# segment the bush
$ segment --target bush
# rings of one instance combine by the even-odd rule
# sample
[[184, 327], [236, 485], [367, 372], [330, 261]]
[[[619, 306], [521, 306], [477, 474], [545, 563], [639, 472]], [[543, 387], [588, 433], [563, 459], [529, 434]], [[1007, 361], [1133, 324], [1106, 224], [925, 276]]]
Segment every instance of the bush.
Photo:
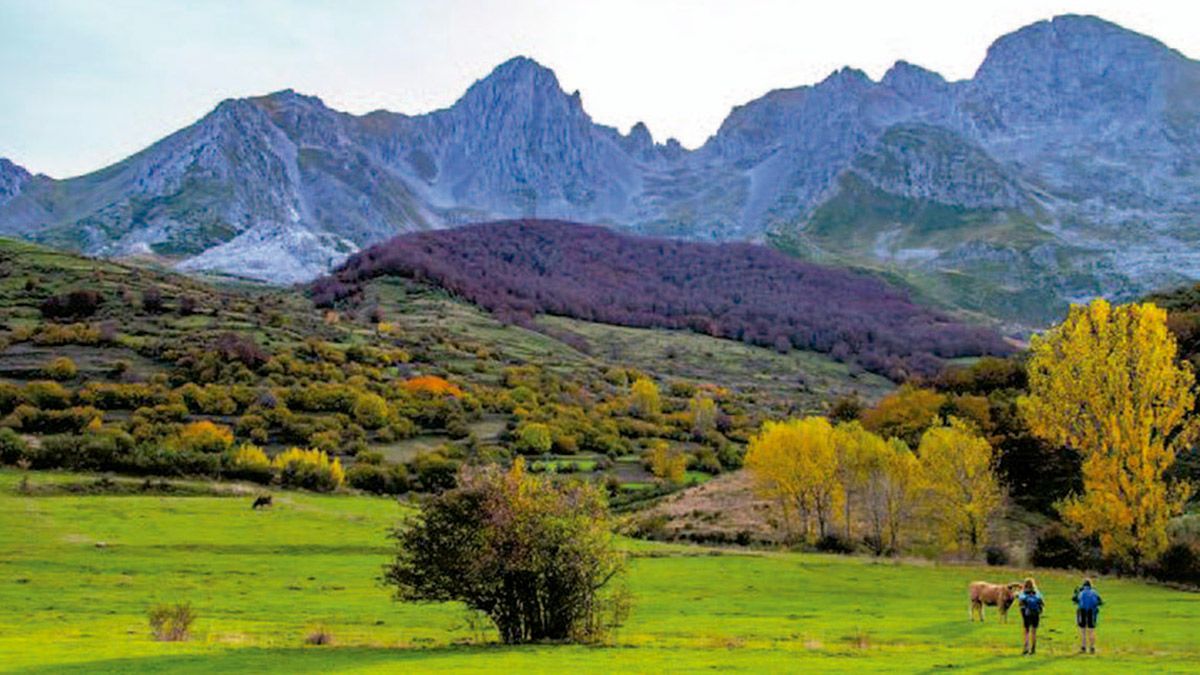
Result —
[[817, 550], [825, 553], [846, 554], [852, 553], [855, 550], [853, 544], [842, 536], [837, 534], [826, 534], [817, 541], [816, 546]]
[[258, 483], [267, 484], [271, 482], [274, 477], [271, 461], [262, 449], [254, 445], [248, 443], [240, 446], [231, 452], [228, 458], [226, 472], [230, 477], [253, 481]]
[[459, 601], [491, 618], [504, 642], [510, 644], [550, 640], [594, 641], [622, 621], [628, 610], [628, 595], [610, 582], [624, 573], [625, 556], [614, 547], [613, 528], [603, 494], [587, 482], [562, 487], [547, 479], [525, 474], [521, 459], [507, 474], [494, 467], [464, 476], [463, 486], [425, 502], [417, 520], [392, 532], [398, 546], [396, 558], [385, 570], [384, 582], [397, 588], [396, 599], [421, 602]]
[[346, 472], [346, 481], [353, 488], [376, 494], [398, 494], [404, 492], [408, 489], [407, 473], [403, 465], [389, 465], [357, 462]]
[[1083, 552], [1080, 544], [1059, 526], [1052, 526], [1041, 533], [1036, 541], [1031, 557], [1031, 561], [1034, 566], [1067, 569], [1079, 569], [1084, 567]]
[[174, 605], [160, 604], [155, 606], [148, 611], [148, 618], [151, 630], [155, 639], [161, 641], [185, 641], [189, 638], [190, 628], [196, 617], [196, 614], [189, 603], [179, 603]]
[[4, 419], [3, 424], [28, 433], [53, 434], [58, 433], [79, 433], [102, 419], [102, 412], [90, 406], [68, 408], [67, 410], [44, 410], [28, 405], [20, 405]]
[[90, 290], [75, 290], [48, 298], [41, 305], [40, 309], [43, 316], [48, 318], [85, 317], [93, 315], [103, 303], [103, 298], [98, 292]]
[[70, 406], [72, 398], [71, 393], [61, 385], [55, 382], [43, 381], [36, 381], [25, 384], [22, 394], [25, 401], [31, 405], [44, 410], [61, 410]]
[[540, 455], [550, 451], [553, 441], [550, 429], [546, 424], [532, 422], [519, 425], [515, 432], [515, 441], [512, 448], [517, 452], [529, 455]]
[[378, 429], [388, 424], [389, 410], [386, 402], [380, 395], [369, 393], [358, 395], [354, 402], [352, 412], [354, 420], [363, 427], [367, 429]]
[[1151, 576], [1160, 580], [1195, 585], [1200, 585], [1200, 553], [1191, 545], [1181, 542], [1175, 542], [1161, 555], [1159, 559], [1149, 570]]
[[128, 463], [128, 456], [134, 447], [133, 439], [125, 432], [112, 429], [78, 435], [68, 433], [43, 437], [38, 447], [28, 449], [25, 454], [35, 469], [61, 468], [79, 471], [108, 471], [123, 470]]
[[340, 461], [336, 458], [331, 461], [325, 452], [318, 450], [307, 450], [293, 447], [275, 457], [271, 464], [279, 473], [281, 482], [285, 486], [323, 492], [334, 491], [344, 483], [345, 477]]
[[442, 452], [435, 451], [433, 452], [421, 452], [414, 459], [412, 463], [412, 469], [415, 474], [416, 487], [427, 492], [440, 492], [454, 487], [460, 463], [445, 456]]
[[0, 428], [0, 464], [12, 465], [17, 463], [21, 459], [25, 457], [29, 446], [25, 440], [11, 428]]
[[1006, 549], [998, 546], [989, 546], [985, 548], [985, 559], [987, 564], [991, 566], [1006, 566], [1010, 564], [1010, 557]]
[[68, 357], [63, 356], [52, 359], [43, 370], [44, 375], [50, 379], [59, 381], [70, 380], [76, 377], [78, 373], [77, 365]]
[[181, 452], [222, 453], [229, 449], [233, 441], [233, 434], [229, 428], [206, 420], [202, 420], [185, 425], [175, 436], [168, 439], [167, 445], [172, 451]]
[[323, 626], [318, 626], [310, 631], [305, 638], [305, 644], [317, 646], [323, 646], [332, 645], [334, 641], [333, 633]]

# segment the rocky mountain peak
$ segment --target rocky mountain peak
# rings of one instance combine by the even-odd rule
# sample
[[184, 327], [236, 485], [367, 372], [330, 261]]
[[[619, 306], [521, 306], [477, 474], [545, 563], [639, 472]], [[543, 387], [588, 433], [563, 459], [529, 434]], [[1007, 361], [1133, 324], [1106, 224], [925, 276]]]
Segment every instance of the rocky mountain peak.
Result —
[[0, 158], [0, 204], [4, 204], [19, 194], [24, 184], [32, 178], [31, 174], [22, 167], [5, 158]]

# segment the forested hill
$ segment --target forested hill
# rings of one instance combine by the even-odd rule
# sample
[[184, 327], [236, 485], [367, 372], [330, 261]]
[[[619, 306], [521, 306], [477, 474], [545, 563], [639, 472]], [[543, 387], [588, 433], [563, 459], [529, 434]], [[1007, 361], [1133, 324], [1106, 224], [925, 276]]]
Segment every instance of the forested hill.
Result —
[[525, 323], [538, 313], [627, 326], [683, 329], [786, 351], [800, 349], [826, 353], [896, 379], [915, 373], [932, 373], [948, 358], [1010, 352], [1002, 337], [985, 328], [967, 325], [913, 303], [905, 293], [869, 276], [801, 261], [764, 246], [748, 244], [713, 244], [628, 236], [602, 228], [559, 221], [521, 220], [479, 224], [456, 229], [402, 235], [357, 253], [333, 273], [312, 284], [313, 299], [322, 306], [355, 299], [363, 281], [388, 274], [431, 282], [482, 306], [508, 322]]

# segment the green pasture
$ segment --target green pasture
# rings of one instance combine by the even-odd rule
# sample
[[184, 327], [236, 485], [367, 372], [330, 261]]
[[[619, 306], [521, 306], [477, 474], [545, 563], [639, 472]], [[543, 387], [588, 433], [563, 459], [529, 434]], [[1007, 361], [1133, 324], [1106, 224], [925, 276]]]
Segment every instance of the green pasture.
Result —
[[[1074, 575], [1038, 571], [1048, 604], [1038, 656], [1021, 657], [1019, 622], [1001, 625], [992, 613], [984, 625], [967, 621], [966, 584], [975, 579], [1007, 581], [1027, 571], [760, 551], [719, 550], [623, 541], [632, 558], [628, 581], [636, 600], [631, 618], [606, 647], [543, 645], [513, 648], [496, 644], [493, 632], [473, 625], [459, 606], [396, 604], [376, 580], [390, 550], [385, 531], [410, 511], [391, 499], [278, 492], [272, 510], [251, 511], [251, 490], [197, 483], [175, 487], [175, 493], [140, 492], [138, 481], [120, 482], [120, 494], [93, 494], [94, 477], [33, 472], [29, 495], [18, 491], [19, 472], [0, 471], [0, 671], [34, 673], [168, 672], [410, 672], [414, 671], [575, 672], [732, 670], [846, 672], [1027, 671], [1036, 664], [1043, 672], [1181, 672], [1200, 669], [1200, 595], [1132, 581], [1100, 579], [1105, 602], [1097, 657], [1076, 655], [1070, 598]], [[199, 614], [189, 643], [158, 643], [149, 636], [144, 612], [156, 602], [190, 601]], [[304, 636], [319, 625], [334, 634], [333, 646], [305, 646]]]

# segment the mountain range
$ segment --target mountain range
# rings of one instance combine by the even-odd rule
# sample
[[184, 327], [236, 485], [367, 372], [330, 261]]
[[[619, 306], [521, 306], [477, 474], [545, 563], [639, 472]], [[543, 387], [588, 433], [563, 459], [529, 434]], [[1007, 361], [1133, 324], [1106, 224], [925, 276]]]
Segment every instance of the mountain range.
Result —
[[578, 93], [565, 93], [551, 70], [523, 56], [503, 63], [446, 109], [415, 116], [383, 111], [356, 116], [328, 108], [321, 100], [289, 90], [253, 98], [225, 100], [204, 118], [121, 162], [81, 177], [57, 181], [0, 159], [0, 232], [100, 256], [155, 255], [183, 269], [220, 271], [278, 283], [303, 282], [327, 271], [361, 248], [401, 233], [504, 218], [553, 218], [601, 224], [635, 232], [701, 240], [766, 242], [816, 261], [867, 268], [933, 302], [1030, 327], [1059, 317], [1065, 303], [1097, 295], [1127, 297], [1200, 276], [1200, 64], [1154, 40], [1094, 17], [1063, 16], [1030, 25], [995, 41], [972, 79], [952, 82], [915, 65], [898, 61], [879, 82], [848, 67], [814, 85], [776, 90], [734, 109], [705, 145], [690, 151], [673, 140], [658, 144], [640, 122], [627, 133], [592, 121]]

